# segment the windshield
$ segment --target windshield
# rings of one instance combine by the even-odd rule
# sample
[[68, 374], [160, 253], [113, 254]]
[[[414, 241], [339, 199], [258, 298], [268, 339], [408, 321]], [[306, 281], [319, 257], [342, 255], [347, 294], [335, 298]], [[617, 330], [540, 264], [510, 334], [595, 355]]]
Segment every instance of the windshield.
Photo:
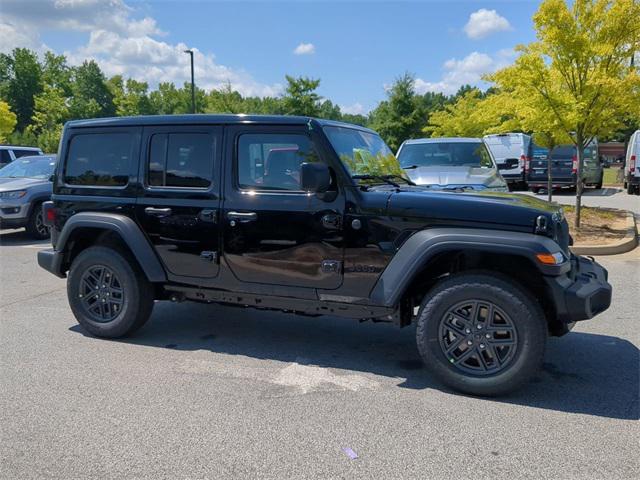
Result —
[[0, 170], [0, 178], [21, 178], [25, 177], [47, 179], [53, 174], [55, 166], [55, 159], [51, 157], [23, 157], [12, 162], [1, 169]]
[[337, 154], [352, 176], [399, 176], [407, 178], [394, 155], [382, 139], [377, 134], [347, 127], [325, 126], [324, 131]]
[[399, 155], [399, 160], [402, 168], [429, 167], [460, 167], [464, 166], [493, 168], [493, 163], [486, 147], [483, 143], [475, 142], [434, 142], [432, 143], [408, 144], [403, 146]]

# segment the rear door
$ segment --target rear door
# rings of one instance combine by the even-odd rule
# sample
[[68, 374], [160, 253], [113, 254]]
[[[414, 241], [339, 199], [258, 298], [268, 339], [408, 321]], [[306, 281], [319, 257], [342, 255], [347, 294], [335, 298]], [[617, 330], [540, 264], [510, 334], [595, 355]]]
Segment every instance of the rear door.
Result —
[[234, 276], [241, 281], [248, 283], [328, 289], [338, 288], [342, 282], [342, 268], [344, 248], [343, 225], [345, 198], [336, 185], [332, 185], [332, 191], [321, 196], [301, 191], [299, 180], [300, 164], [304, 162], [326, 161], [327, 157], [320, 144], [314, 140], [306, 126], [248, 126], [226, 127], [225, 158], [233, 159], [230, 165], [226, 163], [224, 204], [221, 218], [224, 247], [224, 259]]
[[529, 167], [527, 181], [533, 183], [547, 182], [548, 158], [549, 152], [547, 148], [541, 147], [532, 143], [531, 150], [531, 159], [529, 163]]
[[576, 180], [575, 150], [575, 146], [561, 146], [556, 148], [551, 152], [552, 164], [552, 180], [554, 183], [558, 182], [566, 184], [575, 184]]
[[195, 284], [199, 283], [199, 279], [216, 277], [219, 270], [219, 257], [220, 160], [222, 128], [217, 126], [165, 126], [161, 127], [144, 127], [140, 167], [141, 190], [136, 207], [136, 216], [144, 231], [150, 239], [159, 257], [174, 280]]

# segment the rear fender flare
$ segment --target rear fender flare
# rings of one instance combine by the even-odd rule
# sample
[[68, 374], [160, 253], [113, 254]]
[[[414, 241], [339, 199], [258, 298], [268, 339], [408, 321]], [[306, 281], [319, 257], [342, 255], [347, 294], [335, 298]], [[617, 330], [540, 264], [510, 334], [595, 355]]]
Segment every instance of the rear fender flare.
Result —
[[70, 235], [78, 228], [93, 228], [116, 232], [126, 244], [136, 258], [150, 282], [166, 282], [167, 278], [164, 269], [153, 248], [135, 221], [128, 217], [120, 214], [93, 212], [83, 212], [74, 215], [66, 222], [56, 242], [56, 251], [65, 252]]

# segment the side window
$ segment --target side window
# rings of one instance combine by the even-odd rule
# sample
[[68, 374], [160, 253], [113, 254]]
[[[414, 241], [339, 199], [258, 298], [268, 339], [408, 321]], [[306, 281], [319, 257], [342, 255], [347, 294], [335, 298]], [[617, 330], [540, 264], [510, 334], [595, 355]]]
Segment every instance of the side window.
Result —
[[484, 144], [480, 144], [476, 152], [480, 160], [480, 167], [493, 168], [493, 162], [487, 148]]
[[305, 162], [319, 161], [313, 150], [310, 139], [307, 135], [301, 134], [267, 133], [265, 134], [246, 134], [240, 135], [238, 143], [237, 166], [237, 178], [239, 187], [243, 189], [279, 190], [292, 191], [300, 190], [300, 165]]
[[4, 165], [10, 163], [12, 160], [8, 150], [0, 150], [0, 164]]
[[214, 155], [216, 146], [215, 137], [207, 133], [164, 133], [152, 135], [150, 143], [147, 181], [149, 186], [156, 187], [202, 188], [208, 188], [212, 182]]
[[123, 132], [121, 133], [104, 133], [80, 134], [73, 136], [70, 143], [65, 167], [64, 180], [67, 184], [76, 185], [119, 187], [127, 185], [131, 168], [131, 162], [134, 149], [134, 134]]

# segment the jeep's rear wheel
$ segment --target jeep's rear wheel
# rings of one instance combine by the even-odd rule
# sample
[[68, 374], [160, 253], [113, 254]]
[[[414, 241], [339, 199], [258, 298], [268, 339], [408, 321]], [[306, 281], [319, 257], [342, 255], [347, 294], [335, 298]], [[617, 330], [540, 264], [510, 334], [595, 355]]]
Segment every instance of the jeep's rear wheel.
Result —
[[421, 355], [430, 370], [447, 385], [457, 390], [470, 394], [491, 396], [504, 394], [516, 389], [529, 380], [539, 367], [543, 358], [547, 331], [543, 313], [537, 303], [524, 292], [507, 281], [488, 274], [458, 274], [445, 279], [427, 294], [419, 311], [417, 323], [417, 344]]
[[68, 299], [72, 310], [80, 325], [90, 333], [96, 336], [108, 338], [115, 338], [129, 335], [141, 327], [149, 318], [153, 305], [153, 288], [133, 259], [127, 258], [125, 254], [110, 248], [97, 246], [86, 249], [75, 258], [71, 266], [67, 286]]

